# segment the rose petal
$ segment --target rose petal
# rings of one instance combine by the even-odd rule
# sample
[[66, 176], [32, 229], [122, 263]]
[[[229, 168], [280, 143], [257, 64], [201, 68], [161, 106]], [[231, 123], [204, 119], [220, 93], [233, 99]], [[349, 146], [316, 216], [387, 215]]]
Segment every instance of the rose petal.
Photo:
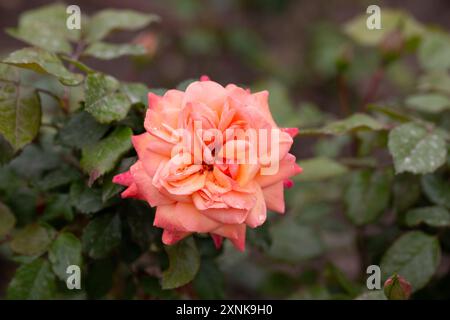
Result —
[[162, 236], [162, 242], [166, 245], [172, 245], [183, 239], [191, 234], [192, 233], [186, 232], [173, 231], [166, 229], [164, 229]]
[[249, 213], [245, 222], [249, 227], [254, 228], [255, 228], [261, 225], [265, 222], [267, 214], [266, 204], [264, 198], [261, 188], [257, 185], [256, 198], [256, 202], [254, 206], [250, 212]]
[[220, 224], [200, 213], [191, 203], [178, 203], [174, 204], [157, 206], [154, 222], [154, 226], [174, 231], [193, 232], [208, 233], [218, 228]]
[[265, 202], [268, 209], [281, 213], [285, 213], [284, 190], [283, 182], [279, 182], [262, 189]]
[[154, 186], [152, 182], [152, 178], [148, 175], [144, 169], [141, 161], [137, 161], [130, 169], [130, 171], [136, 184], [140, 194], [152, 207], [156, 206], [169, 204], [174, 203], [174, 200], [169, 198], [165, 196]]
[[255, 177], [255, 181], [263, 188], [284, 180], [299, 174], [302, 170], [295, 162], [296, 158], [291, 154], [287, 154], [279, 163], [278, 171], [272, 175], [262, 175], [261, 173]]

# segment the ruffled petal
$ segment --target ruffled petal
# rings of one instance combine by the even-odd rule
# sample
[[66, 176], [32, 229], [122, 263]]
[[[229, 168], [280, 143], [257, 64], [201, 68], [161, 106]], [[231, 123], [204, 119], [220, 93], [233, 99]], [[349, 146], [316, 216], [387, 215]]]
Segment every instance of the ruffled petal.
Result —
[[278, 171], [274, 174], [268, 175], [264, 175], [261, 173], [255, 177], [255, 181], [263, 188], [284, 180], [299, 174], [303, 170], [299, 166], [295, 161], [297, 159], [293, 155], [288, 153], [278, 164]]
[[167, 197], [160, 192], [152, 183], [152, 178], [148, 175], [144, 169], [141, 161], [137, 161], [130, 169], [134, 181], [138, 189], [139, 193], [152, 207], [156, 206], [169, 204], [174, 203], [174, 200]]

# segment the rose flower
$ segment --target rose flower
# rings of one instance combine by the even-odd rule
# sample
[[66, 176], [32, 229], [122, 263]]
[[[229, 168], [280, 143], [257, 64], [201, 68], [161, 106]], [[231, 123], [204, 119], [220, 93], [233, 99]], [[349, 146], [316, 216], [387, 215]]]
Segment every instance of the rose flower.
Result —
[[255, 228], [265, 223], [267, 209], [284, 214], [285, 207], [283, 189], [292, 185], [291, 177], [301, 172], [301, 168], [296, 164], [294, 156], [289, 153], [297, 128], [278, 128], [269, 110], [267, 91], [252, 93], [233, 84], [223, 87], [203, 76], [202, 81], [192, 82], [185, 91], [169, 90], [161, 97], [149, 92], [149, 104], [144, 125], [147, 132], [133, 137], [132, 141], [139, 160], [126, 172], [115, 176], [113, 182], [127, 186], [121, 197], [142, 199], [157, 209], [153, 225], [163, 229], [162, 242], [168, 246], [193, 233], [210, 233], [217, 248], [221, 246], [223, 238], [227, 238], [242, 252], [245, 248], [246, 227]]

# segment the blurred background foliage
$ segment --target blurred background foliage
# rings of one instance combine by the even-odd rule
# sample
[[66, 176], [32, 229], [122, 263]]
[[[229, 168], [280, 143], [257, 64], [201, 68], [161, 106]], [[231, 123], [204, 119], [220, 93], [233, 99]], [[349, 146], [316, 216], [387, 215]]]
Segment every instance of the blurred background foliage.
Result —
[[[450, 297], [450, 220], [449, 147], [450, 107], [450, 18], [449, 2], [443, 1], [381, 1], [383, 30], [367, 30], [365, 10], [373, 1], [216, 0], [120, 1], [116, 0], [76, 1], [83, 13], [83, 35], [65, 31], [65, 6], [48, 1], [3, 0], [0, 5], [0, 53], [4, 63], [0, 67], [0, 297], [16, 298], [119, 299], [204, 298], [386, 299], [384, 292], [366, 290], [367, 265], [380, 264], [384, 280], [397, 273], [412, 284], [414, 298], [437, 299]], [[128, 137], [141, 131], [147, 91], [164, 92], [165, 88], [183, 87], [204, 73], [221, 84], [236, 83], [254, 90], [269, 89], [271, 110], [280, 126], [301, 128], [292, 150], [305, 171], [286, 192], [287, 212], [285, 216], [270, 214], [265, 226], [247, 232], [247, 251], [241, 254], [227, 244], [217, 252], [209, 238], [198, 236], [168, 250], [160, 243], [160, 230], [152, 227], [152, 211], [143, 203], [118, 198], [121, 188], [112, 184], [112, 176], [127, 169], [135, 159]], [[64, 270], [69, 260], [83, 265], [83, 291], [66, 291]], [[16, 128], [10, 128], [11, 119], [16, 120]], [[124, 9], [117, 11], [100, 11], [107, 8]], [[50, 6], [30, 12], [43, 4]]]

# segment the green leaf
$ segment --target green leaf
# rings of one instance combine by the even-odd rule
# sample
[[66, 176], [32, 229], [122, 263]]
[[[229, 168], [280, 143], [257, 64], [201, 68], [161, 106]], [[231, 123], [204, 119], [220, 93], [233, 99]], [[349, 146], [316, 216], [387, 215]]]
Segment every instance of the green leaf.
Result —
[[7, 292], [7, 298], [14, 300], [39, 300], [50, 299], [55, 296], [56, 286], [56, 280], [48, 261], [39, 258], [27, 264], [23, 265], [18, 268], [14, 277], [9, 285]]
[[2, 80], [6, 82], [18, 82], [20, 79], [20, 74], [18, 69], [12, 66], [6, 64], [0, 63], [0, 80]]
[[419, 94], [408, 97], [406, 101], [406, 105], [415, 110], [430, 113], [439, 113], [450, 108], [450, 99], [446, 96], [440, 94], [431, 93], [427, 94]]
[[425, 69], [434, 70], [442, 70], [450, 68], [450, 37], [446, 33], [442, 32], [436, 32], [427, 32], [423, 38], [420, 45], [418, 52], [418, 57], [421, 64]]
[[104, 208], [104, 204], [102, 200], [102, 194], [101, 190], [91, 188], [87, 187], [84, 183], [80, 181], [72, 184], [70, 191], [70, 201], [73, 206], [79, 211], [86, 214], [93, 213], [97, 212]]
[[196, 293], [199, 299], [224, 299], [224, 280], [222, 272], [219, 269], [216, 262], [211, 259], [204, 259], [201, 264], [200, 269], [195, 278], [193, 284]]
[[89, 265], [88, 273], [86, 277], [86, 290], [90, 299], [99, 299], [104, 297], [111, 289], [113, 285], [114, 272], [117, 267], [116, 261], [115, 263], [113, 259], [105, 259], [101, 260], [96, 260], [92, 261]]
[[109, 127], [108, 125], [98, 123], [93, 116], [86, 112], [82, 111], [72, 116], [68, 123], [61, 129], [59, 133], [61, 141], [63, 144], [71, 147], [82, 148], [88, 145], [96, 143], [107, 131]]
[[390, 187], [392, 175], [386, 171], [358, 170], [360, 171], [354, 171], [350, 179], [350, 183], [345, 192], [346, 216], [356, 225], [362, 225], [370, 223], [376, 220], [381, 215], [388, 204], [390, 195]]
[[68, 275], [66, 272], [67, 268], [71, 265], [76, 265], [81, 267], [82, 261], [82, 253], [81, 255], [82, 246], [80, 240], [75, 236], [71, 233], [66, 232], [62, 232], [56, 239], [51, 246], [49, 250], [49, 259], [51, 263], [54, 272], [61, 280], [66, 281]]
[[360, 15], [346, 23], [344, 27], [344, 32], [355, 41], [363, 45], [371, 46], [379, 44], [388, 34], [394, 31], [399, 30], [406, 39], [421, 36], [424, 32], [423, 26], [410, 16], [402, 11], [383, 8], [380, 13], [381, 17], [381, 21], [382, 29], [375, 29], [371, 30], [367, 28], [366, 23], [368, 16], [367, 14]]
[[422, 223], [426, 224], [433, 227], [443, 227], [450, 226], [450, 212], [446, 209], [442, 207], [438, 206], [430, 206], [426, 207], [416, 208], [409, 211], [406, 214], [405, 220], [407, 225], [411, 227], [420, 225]]
[[177, 244], [165, 247], [169, 260], [169, 268], [164, 271], [162, 281], [162, 289], [172, 289], [180, 287], [192, 281], [196, 275], [200, 267], [200, 256], [193, 238], [189, 236], [189, 238], [179, 242]]
[[4, 63], [27, 69], [29, 69], [42, 74], [49, 74], [57, 77], [62, 84], [70, 86], [75, 86], [81, 83], [83, 79], [82, 75], [73, 73], [67, 70], [57, 55], [39, 48], [25, 48], [12, 52], [6, 59], [2, 61]]
[[89, 46], [83, 54], [94, 57], [100, 59], [106, 60], [118, 58], [127, 55], [131, 55], [133, 56], [146, 54], [146, 50], [143, 46], [136, 44], [116, 44], [101, 42], [95, 42]]
[[121, 223], [119, 215], [115, 214], [104, 214], [93, 219], [84, 230], [82, 237], [83, 250], [93, 259], [101, 259], [106, 257], [120, 244], [121, 238]]
[[132, 146], [131, 142], [132, 130], [126, 127], [117, 127], [112, 133], [102, 140], [95, 144], [83, 148], [82, 152], [82, 156], [80, 164], [82, 168], [90, 177], [90, 186], [99, 177], [113, 169], [121, 158]]
[[160, 283], [159, 279], [155, 277], [146, 276], [142, 276], [139, 280], [142, 291], [147, 295], [152, 298], [167, 299], [175, 299], [179, 298], [177, 291], [173, 290], [163, 290]]
[[124, 119], [128, 112], [131, 106], [131, 102], [127, 95], [119, 90], [120, 83], [114, 78], [105, 74], [94, 73], [87, 76], [85, 85], [86, 93], [86, 111], [88, 112], [96, 118], [99, 123], [107, 123]]
[[447, 94], [450, 94], [450, 76], [447, 70], [433, 70], [433, 71], [423, 75], [419, 79], [418, 86], [419, 90], [426, 91], [435, 91]]
[[421, 182], [422, 187], [424, 192], [430, 201], [438, 205], [444, 206], [450, 209], [450, 184], [445, 180], [436, 175], [429, 174], [422, 177]]
[[67, 221], [73, 221], [73, 211], [71, 205], [70, 198], [68, 194], [58, 194], [52, 198], [46, 206], [43, 214], [41, 218], [42, 221], [51, 221], [59, 218], [63, 218]]
[[86, 38], [87, 42], [93, 42], [101, 40], [114, 30], [127, 30], [131, 31], [140, 29], [153, 22], [159, 21], [159, 17], [152, 14], [145, 14], [129, 10], [124, 10], [106, 9], [94, 15], [89, 22]]
[[61, 161], [57, 154], [56, 154], [51, 150], [45, 150], [39, 146], [35, 144], [30, 144], [25, 147], [18, 157], [15, 158], [11, 161], [10, 166], [17, 174], [19, 176], [23, 178], [28, 180], [32, 180], [36, 181], [40, 179], [42, 175], [45, 171], [56, 169], [61, 163]]
[[134, 201], [130, 201], [125, 204], [121, 212], [126, 217], [126, 221], [128, 225], [130, 232], [131, 239], [137, 244], [144, 250], [147, 250], [150, 246], [152, 237], [154, 237], [155, 228], [153, 228], [152, 224], [152, 220], [153, 216], [149, 212], [148, 207], [144, 204], [138, 203]]
[[19, 19], [19, 24], [17, 28], [6, 29], [8, 34], [20, 40], [47, 50], [53, 52], [64, 53], [69, 54], [72, 49], [69, 41], [78, 41], [80, 34], [80, 30], [76, 29], [69, 29], [66, 27], [67, 15], [66, 10], [67, 6], [60, 3], [40, 7], [37, 9], [28, 11], [22, 14]]
[[291, 263], [296, 263], [319, 256], [324, 251], [324, 246], [321, 239], [316, 231], [313, 227], [300, 224], [287, 217], [271, 227], [272, 244], [269, 253], [270, 256], [278, 260]]
[[398, 274], [411, 283], [414, 292], [424, 287], [434, 274], [440, 262], [440, 249], [438, 240], [434, 237], [419, 231], [414, 231], [405, 234], [395, 241], [393, 245], [389, 248], [383, 257], [380, 265], [384, 280], [394, 274]]
[[1, 166], [7, 163], [12, 159], [14, 155], [14, 151], [11, 145], [6, 141], [4, 137], [0, 134], [0, 166]]
[[324, 157], [317, 157], [303, 160], [299, 163], [303, 170], [302, 173], [294, 178], [297, 181], [314, 181], [323, 180], [339, 176], [344, 174], [348, 172], [348, 168], [345, 166], [332, 159]]
[[30, 256], [37, 256], [41, 255], [46, 252], [54, 237], [55, 233], [53, 229], [37, 224], [32, 224], [27, 226], [14, 235], [13, 239], [10, 244], [11, 249], [15, 252], [21, 255]]
[[439, 135], [429, 131], [420, 125], [415, 123], [408, 123], [395, 128], [390, 132], [388, 144], [389, 150], [393, 157], [396, 173], [407, 172], [411, 172], [415, 174], [421, 174], [433, 172], [442, 165], [446, 161], [447, 151], [445, 140]]
[[10, 84], [6, 84], [0, 87], [0, 133], [13, 148], [15, 150], [19, 150], [32, 141], [38, 134], [41, 122], [41, 104], [38, 94], [34, 91]]
[[131, 82], [127, 83], [122, 83], [122, 88], [123, 92], [127, 95], [133, 105], [134, 104], [140, 103], [144, 105], [147, 105], [147, 100], [148, 94], [150, 90], [145, 84], [139, 83], [134, 83]]
[[0, 203], [0, 239], [1, 239], [9, 233], [14, 227], [16, 223], [16, 219], [15, 217], [9, 208], [1, 202]]
[[384, 129], [383, 123], [382, 124], [372, 117], [368, 115], [360, 113], [356, 113], [351, 116], [345, 119], [333, 122], [329, 124], [322, 128], [316, 129], [306, 129], [301, 132], [301, 134], [306, 135], [323, 134], [334, 135], [338, 135], [345, 134], [351, 132], [366, 130], [372, 130], [376, 131]]
[[414, 206], [414, 205], [419, 199], [421, 195], [420, 177], [409, 173], [403, 173], [395, 176], [393, 186], [393, 202], [395, 209], [399, 212], [403, 212], [408, 209]]
[[50, 172], [37, 182], [37, 186], [41, 189], [46, 191], [66, 185], [77, 179], [81, 178], [80, 172], [72, 167], [65, 166]]

